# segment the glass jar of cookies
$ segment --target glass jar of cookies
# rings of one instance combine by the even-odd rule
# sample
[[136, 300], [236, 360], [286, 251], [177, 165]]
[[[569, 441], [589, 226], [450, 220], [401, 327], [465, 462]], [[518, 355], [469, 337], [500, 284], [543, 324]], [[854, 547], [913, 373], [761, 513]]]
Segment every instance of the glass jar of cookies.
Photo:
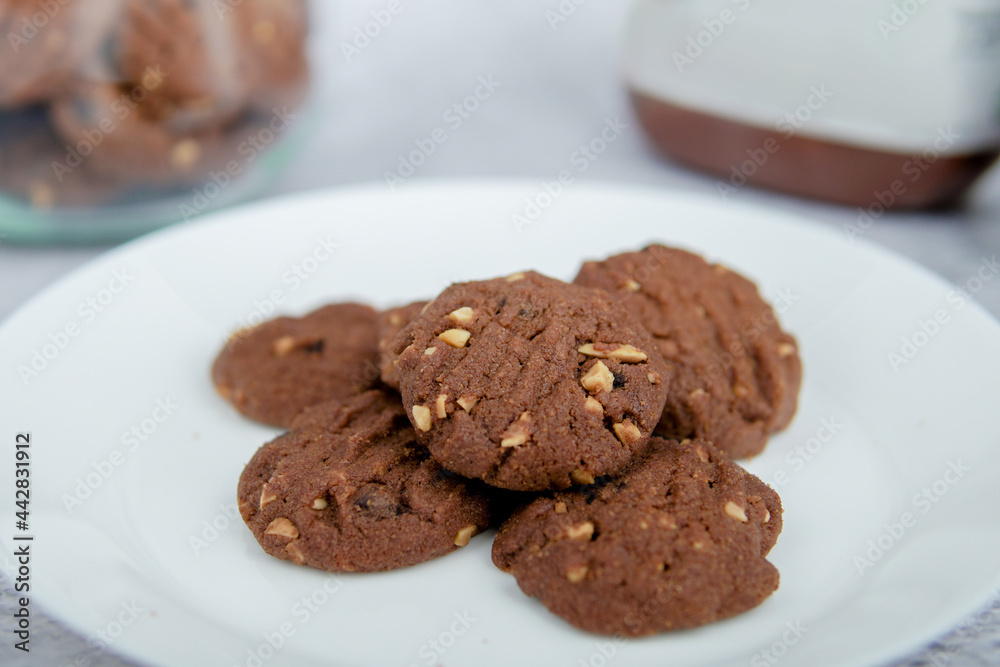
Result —
[[257, 192], [279, 166], [287, 150], [274, 150], [295, 143], [296, 115], [308, 92], [307, 11], [305, 0], [0, 0], [0, 156], [0, 236], [19, 242], [91, 242], [123, 239], [243, 199]]

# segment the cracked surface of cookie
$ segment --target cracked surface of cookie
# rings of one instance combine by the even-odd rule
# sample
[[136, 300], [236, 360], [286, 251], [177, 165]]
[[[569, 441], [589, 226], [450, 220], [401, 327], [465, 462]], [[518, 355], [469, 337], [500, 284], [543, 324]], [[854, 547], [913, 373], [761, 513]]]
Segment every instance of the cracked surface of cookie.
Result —
[[597, 480], [594, 485], [546, 494], [515, 513], [501, 528], [493, 544], [493, 561], [501, 569], [514, 575], [523, 593], [540, 599], [549, 610], [581, 629], [597, 633], [636, 636], [693, 627], [730, 617], [756, 607], [778, 587], [779, 573], [765, 558], [777, 539], [782, 527], [781, 500], [773, 490], [704, 441], [670, 441], [654, 436], [646, 449], [617, 476]]
[[379, 353], [378, 364], [381, 380], [384, 384], [398, 391], [399, 387], [399, 378], [395, 363], [398, 357], [393, 350], [393, 344], [400, 331], [426, 306], [427, 302], [419, 301], [403, 306], [390, 309], [381, 313], [379, 324]]
[[661, 413], [666, 394], [666, 368], [649, 335], [604, 291], [585, 289], [531, 272], [491, 280], [457, 284], [447, 288], [400, 333], [394, 344], [403, 400], [420, 438], [438, 461], [453, 471], [511, 490], [538, 490], [569, 487], [617, 470], [644, 446]]
[[409, 566], [443, 555], [468, 544], [472, 536], [489, 526], [491, 501], [484, 484], [464, 479], [440, 467], [416, 440], [398, 397], [376, 389], [342, 401], [331, 401], [308, 409], [296, 420], [292, 430], [260, 448], [242, 472], [238, 487], [238, 504], [243, 519], [265, 551], [275, 557], [327, 571], [380, 571]]
[[218, 392], [244, 415], [258, 421], [283, 427], [290, 426], [294, 418], [306, 408], [330, 399], [347, 397], [370, 389], [377, 378], [371, 377], [377, 353], [378, 313], [370, 307], [360, 304], [346, 303], [328, 305], [300, 318], [281, 317], [266, 322], [252, 329], [234, 334], [216, 359], [212, 369], [212, 378]]
[[696, 254], [655, 244], [639, 252], [624, 253], [599, 262], [585, 262], [574, 282], [580, 285], [607, 290], [620, 300], [652, 335], [671, 372], [668, 399], [656, 433], [668, 437], [708, 439], [735, 458], [756, 455], [764, 449], [769, 434], [787, 427], [795, 412], [803, 372], [795, 338], [782, 330], [772, 307], [761, 298], [755, 285], [744, 277], [718, 264], [712, 265]]

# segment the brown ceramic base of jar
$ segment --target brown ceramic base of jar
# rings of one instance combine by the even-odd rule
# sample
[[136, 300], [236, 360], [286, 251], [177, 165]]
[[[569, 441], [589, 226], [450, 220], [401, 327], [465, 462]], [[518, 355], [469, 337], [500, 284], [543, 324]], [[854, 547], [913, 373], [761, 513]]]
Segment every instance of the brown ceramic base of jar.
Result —
[[862, 148], [755, 127], [688, 109], [632, 90], [631, 96], [638, 118], [655, 145], [665, 155], [675, 160], [719, 176], [722, 190], [750, 185], [856, 207], [892, 209], [945, 207], [955, 204], [968, 187], [994, 163], [1000, 149], [958, 156], [939, 157], [930, 145], [926, 154], [897, 154]]

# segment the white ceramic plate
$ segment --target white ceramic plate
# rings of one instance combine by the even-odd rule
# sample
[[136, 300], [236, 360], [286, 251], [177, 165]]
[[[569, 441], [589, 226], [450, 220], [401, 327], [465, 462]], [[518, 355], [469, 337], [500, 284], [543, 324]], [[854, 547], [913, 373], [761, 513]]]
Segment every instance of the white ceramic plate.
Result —
[[[530, 183], [455, 183], [415, 187], [391, 195], [383, 187], [355, 188], [286, 199], [232, 211], [160, 232], [105, 255], [55, 286], [12, 317], [0, 332], [5, 361], [0, 383], [0, 480], [12, 489], [15, 433], [31, 433], [32, 603], [113, 651], [147, 662], [168, 665], [625, 665], [847, 665], [876, 663], [918, 648], [983, 604], [1000, 581], [1000, 484], [1000, 382], [1000, 327], [934, 276], [887, 253], [778, 212], [637, 189], [578, 185], [551, 201]], [[246, 460], [277, 432], [242, 419], [216, 396], [207, 376], [210, 363], [230, 330], [276, 312], [300, 314], [329, 301], [358, 297], [384, 306], [434, 294], [451, 281], [483, 278], [531, 267], [570, 280], [580, 262], [654, 241], [688, 247], [752, 276], [801, 342], [806, 377], [797, 418], [748, 468], [778, 488], [786, 507], [784, 531], [770, 557], [783, 576], [779, 592], [750, 614], [692, 631], [624, 643], [578, 632], [520, 593], [514, 580], [491, 566], [489, 534], [449, 557], [394, 573], [335, 576], [281, 562], [264, 555], [235, 513], [235, 483]], [[13, 572], [14, 494], [8, 490], [0, 507], [0, 535], [6, 572]], [[528, 197], [549, 205], [518, 233], [511, 216], [524, 211]]]

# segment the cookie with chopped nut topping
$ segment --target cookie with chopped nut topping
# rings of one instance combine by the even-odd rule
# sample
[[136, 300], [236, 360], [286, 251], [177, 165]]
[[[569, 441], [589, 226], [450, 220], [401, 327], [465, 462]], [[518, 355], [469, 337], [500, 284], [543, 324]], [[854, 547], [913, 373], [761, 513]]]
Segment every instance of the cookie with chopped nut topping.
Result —
[[414, 317], [420, 313], [427, 304], [427, 301], [419, 301], [403, 306], [393, 308], [383, 312], [380, 317], [379, 354], [378, 365], [382, 382], [393, 389], [399, 390], [399, 379], [395, 364], [397, 357], [393, 350], [393, 344], [400, 331], [411, 322]]
[[446, 554], [468, 544], [471, 537], [490, 525], [491, 499], [486, 486], [446, 471], [418, 443], [397, 395], [375, 390], [344, 400], [330, 401], [310, 408], [296, 419], [292, 430], [260, 448], [242, 472], [238, 486], [238, 504], [243, 519], [265, 551], [274, 557], [327, 571], [383, 571], [417, 564]]
[[670, 441], [654, 436], [646, 449], [617, 476], [600, 480], [590, 486], [547, 494], [515, 513], [502, 526], [493, 544], [493, 559], [498, 568], [513, 574], [524, 594], [539, 598], [549, 610], [579, 628], [595, 633], [640, 636], [698, 626], [730, 617], [756, 607], [779, 587], [779, 573], [766, 559], [782, 527], [781, 499], [770, 487], [731, 461], [726, 455], [705, 441]]
[[286, 428], [306, 408], [330, 399], [347, 397], [370, 389], [378, 379], [372, 371], [376, 366], [379, 314], [369, 306], [353, 303], [327, 305], [300, 318], [282, 317], [271, 320], [249, 330], [239, 332], [230, 339], [215, 361], [212, 370], [212, 378], [218, 392], [248, 418]]
[[710, 264], [698, 255], [661, 245], [652, 245], [641, 251], [620, 254], [600, 262], [585, 262], [574, 282], [579, 285], [607, 290], [620, 300], [654, 338], [672, 374], [666, 406], [656, 432], [666, 437], [705, 438], [735, 458], [756, 455], [765, 448], [769, 434], [787, 427], [795, 412], [803, 373], [795, 338], [782, 330], [773, 308], [761, 298], [754, 283], [724, 266]]
[[458, 473], [510, 490], [542, 490], [591, 483], [596, 477], [617, 471], [646, 443], [661, 414], [667, 391], [667, 370], [651, 338], [622, 306], [603, 291], [582, 288], [531, 272], [491, 280], [451, 285], [401, 332], [394, 343], [402, 398], [420, 439], [442, 465]]

